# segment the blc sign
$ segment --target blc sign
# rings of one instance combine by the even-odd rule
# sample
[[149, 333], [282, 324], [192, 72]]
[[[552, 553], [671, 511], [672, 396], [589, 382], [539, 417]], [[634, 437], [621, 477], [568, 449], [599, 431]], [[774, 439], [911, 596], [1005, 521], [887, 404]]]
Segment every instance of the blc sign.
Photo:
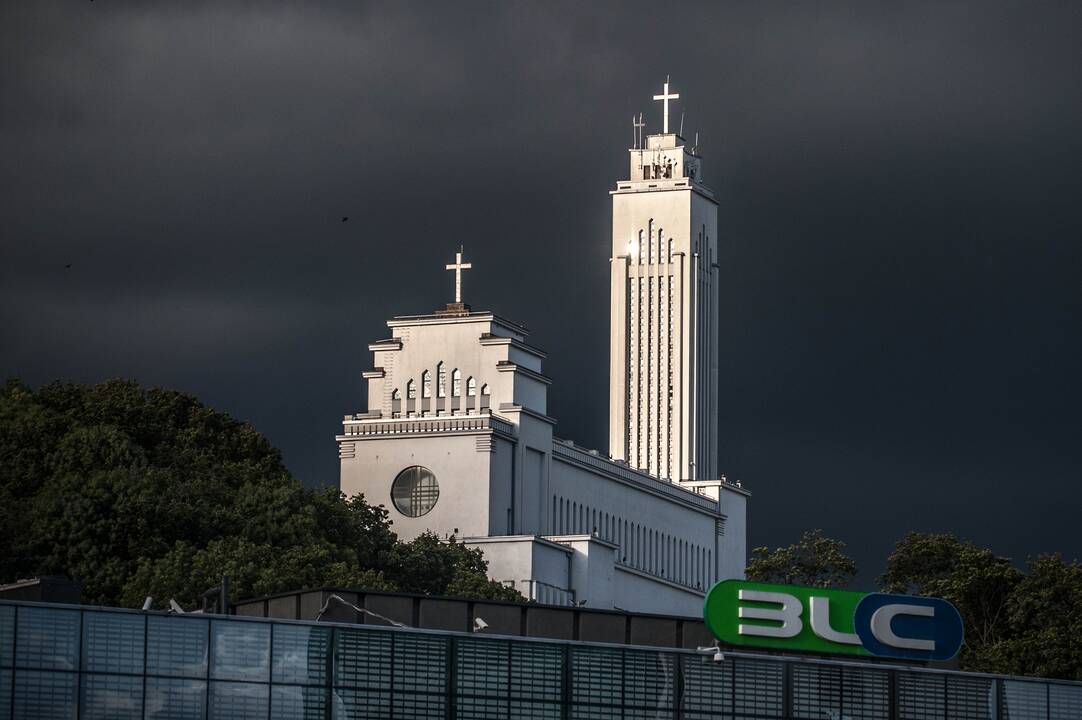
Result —
[[945, 600], [935, 598], [860, 592], [727, 580], [715, 585], [706, 596], [704, 618], [708, 627], [720, 641], [730, 644], [786, 650], [863, 655], [927, 661], [950, 660], [960, 650], [963, 640], [963, 624], [957, 609]]

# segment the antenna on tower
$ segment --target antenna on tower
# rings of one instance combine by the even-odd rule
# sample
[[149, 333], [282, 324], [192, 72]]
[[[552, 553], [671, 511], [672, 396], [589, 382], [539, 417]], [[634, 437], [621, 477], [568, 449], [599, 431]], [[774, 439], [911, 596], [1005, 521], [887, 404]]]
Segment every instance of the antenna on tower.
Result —
[[642, 113], [640, 112], [637, 121], [633, 114], [633, 125], [634, 129], [637, 133], [636, 146], [635, 144], [636, 149], [642, 148], [642, 131], [645, 126], [645, 124], [642, 118]]
[[685, 112], [682, 109], [681, 113], [680, 128], [679, 133], [678, 133], [680, 137], [683, 137], [683, 132]]
[[695, 139], [693, 149], [693, 153], [697, 155], [698, 155], [699, 135], [698, 131], [696, 131], [695, 135]]

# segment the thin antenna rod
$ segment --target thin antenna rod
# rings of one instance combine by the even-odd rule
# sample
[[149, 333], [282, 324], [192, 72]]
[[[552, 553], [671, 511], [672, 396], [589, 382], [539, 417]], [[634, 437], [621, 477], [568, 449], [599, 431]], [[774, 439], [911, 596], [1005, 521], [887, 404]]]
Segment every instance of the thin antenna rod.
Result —
[[637, 139], [637, 135], [636, 118], [634, 113], [632, 117], [633, 137], [633, 147], [637, 149], [638, 148]]
[[686, 111], [682, 110], [681, 113], [680, 127], [679, 134], [680, 137], [683, 137], [683, 132], [685, 112]]

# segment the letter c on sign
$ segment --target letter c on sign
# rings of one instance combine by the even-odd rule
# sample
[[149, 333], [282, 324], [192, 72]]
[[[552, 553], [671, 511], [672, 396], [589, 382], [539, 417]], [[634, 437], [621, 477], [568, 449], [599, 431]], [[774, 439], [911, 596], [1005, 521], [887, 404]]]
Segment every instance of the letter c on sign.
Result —
[[962, 620], [956, 608], [944, 599], [874, 593], [864, 597], [857, 605], [854, 616], [854, 628], [866, 650], [876, 656], [921, 660], [950, 660], [960, 650], [964, 636]]
[[891, 624], [895, 616], [904, 615], [922, 617], [935, 617], [935, 608], [930, 606], [902, 604], [888, 604], [880, 607], [873, 612], [870, 621], [871, 631], [875, 638], [886, 645], [896, 648], [934, 652], [936, 648], [935, 640], [918, 639], [898, 636], [894, 631]]

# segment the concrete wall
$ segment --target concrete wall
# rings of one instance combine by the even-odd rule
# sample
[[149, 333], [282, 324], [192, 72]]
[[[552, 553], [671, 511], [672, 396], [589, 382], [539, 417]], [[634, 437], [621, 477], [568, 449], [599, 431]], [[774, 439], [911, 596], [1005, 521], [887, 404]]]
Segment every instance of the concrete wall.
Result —
[[[383, 505], [388, 509], [394, 530], [402, 538], [408, 540], [429, 529], [439, 535], [478, 536], [488, 535], [493, 526], [502, 531], [506, 524], [506, 488], [500, 487], [493, 494], [489, 481], [490, 477], [506, 477], [509, 473], [510, 447], [497, 448], [496, 453], [478, 449], [478, 435], [434, 435], [430, 437], [384, 437], [357, 441], [355, 456], [341, 460], [341, 491], [348, 496], [363, 492], [369, 504]], [[393, 481], [403, 469], [413, 465], [422, 465], [433, 472], [439, 485], [439, 497], [430, 513], [417, 518], [406, 517], [395, 508], [390, 495]]]
[[596, 526], [599, 537], [616, 545], [615, 557], [617, 564], [626, 564], [658, 577], [677, 581], [694, 590], [697, 585], [701, 592], [716, 579], [714, 570], [716, 515], [708, 510], [676, 502], [640, 486], [619, 482], [557, 457], [552, 467], [550, 485], [557, 509], [549, 535], [593, 533]]

